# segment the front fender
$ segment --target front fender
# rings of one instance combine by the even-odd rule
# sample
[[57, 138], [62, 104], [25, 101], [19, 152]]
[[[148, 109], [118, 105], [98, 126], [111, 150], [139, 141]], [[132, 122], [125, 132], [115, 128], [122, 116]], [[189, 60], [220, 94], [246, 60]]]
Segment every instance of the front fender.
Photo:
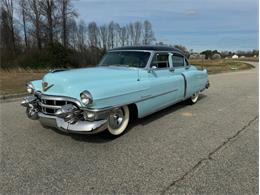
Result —
[[91, 91], [93, 98], [94, 99], [93, 104], [90, 108], [102, 108], [120, 106], [129, 104], [142, 100], [145, 96], [146, 98], [148, 91], [149, 93], [149, 84], [148, 82], [143, 80], [139, 81], [135, 81], [129, 82], [125, 81], [119, 82], [117, 85], [107, 86], [102, 90], [94, 89]]
[[36, 92], [37, 91], [42, 91], [42, 80], [33, 80], [35, 81], [31, 81], [31, 83], [33, 86]]

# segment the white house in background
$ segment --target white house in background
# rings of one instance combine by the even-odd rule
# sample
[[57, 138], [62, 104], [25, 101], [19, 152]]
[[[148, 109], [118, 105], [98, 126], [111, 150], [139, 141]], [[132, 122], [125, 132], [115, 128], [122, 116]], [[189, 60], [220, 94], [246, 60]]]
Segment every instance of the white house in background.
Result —
[[234, 55], [233, 54], [232, 59], [238, 59], [238, 55]]
[[241, 56], [240, 58], [245, 58], [245, 56]]

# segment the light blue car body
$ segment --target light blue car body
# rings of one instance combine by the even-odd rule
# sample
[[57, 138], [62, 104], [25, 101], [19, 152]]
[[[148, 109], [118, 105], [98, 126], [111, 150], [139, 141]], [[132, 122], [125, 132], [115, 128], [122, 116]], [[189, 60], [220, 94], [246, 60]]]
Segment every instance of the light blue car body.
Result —
[[[86, 68], [73, 69], [64, 71], [47, 73], [42, 80], [37, 80], [31, 82], [36, 91], [38, 91], [42, 94], [52, 96], [59, 96], [77, 99], [81, 104], [81, 108], [89, 110], [99, 110], [122, 106], [126, 105], [135, 104], [137, 108], [139, 118], [141, 118], [171, 105], [189, 98], [195, 93], [204, 90], [208, 84], [208, 75], [207, 70], [198, 70], [195, 66], [189, 65], [173, 69], [169, 68], [152, 70], [149, 65], [145, 68], [139, 68], [108, 66], [110, 67], [101, 66]], [[93, 97], [93, 103], [87, 107], [81, 103], [80, 93], [85, 90], [89, 91]], [[42, 82], [46, 82], [50, 85], [54, 85], [45, 92], [42, 89]], [[155, 51], [151, 51], [151, 58], [154, 55]]]

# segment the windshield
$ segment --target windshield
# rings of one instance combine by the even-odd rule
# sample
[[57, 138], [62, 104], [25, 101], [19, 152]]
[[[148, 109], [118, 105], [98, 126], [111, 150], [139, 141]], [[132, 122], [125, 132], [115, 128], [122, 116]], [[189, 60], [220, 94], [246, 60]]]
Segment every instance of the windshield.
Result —
[[146, 65], [150, 56], [150, 53], [148, 52], [129, 51], [128, 51], [117, 51], [113, 52], [110, 52], [105, 55], [101, 61], [99, 65], [104, 66], [122, 66], [133, 67], [144, 68]]

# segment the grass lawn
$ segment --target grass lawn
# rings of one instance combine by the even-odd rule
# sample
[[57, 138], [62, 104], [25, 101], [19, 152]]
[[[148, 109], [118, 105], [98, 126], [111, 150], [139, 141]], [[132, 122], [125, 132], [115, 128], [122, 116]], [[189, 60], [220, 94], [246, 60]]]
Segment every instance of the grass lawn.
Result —
[[0, 70], [0, 95], [14, 94], [19, 93], [26, 93], [26, 88], [25, 86], [28, 81], [35, 80], [43, 78], [42, 77], [47, 71], [36, 71], [14, 70], [8, 71]]
[[198, 69], [206, 68], [207, 69], [209, 74], [213, 74], [225, 72], [231, 72], [248, 69], [253, 68], [253, 66], [244, 62], [240, 62], [242, 61], [228, 59], [226, 60], [220, 59], [222, 60], [190, 60], [189, 63], [198, 67]]
[[[20, 93], [26, 93], [25, 84], [29, 81], [34, 80], [41, 79], [44, 74], [48, 72], [48, 70], [30, 70], [16, 69], [14, 70], [10, 70], [8, 71], [4, 70], [0, 70], [0, 95], [6, 95]], [[219, 73], [224, 72], [229, 72], [243, 70], [252, 68], [252, 65], [240, 61], [227, 59], [228, 60], [190, 60], [190, 64], [196, 65], [199, 69], [204, 67], [208, 69], [209, 74]]]

